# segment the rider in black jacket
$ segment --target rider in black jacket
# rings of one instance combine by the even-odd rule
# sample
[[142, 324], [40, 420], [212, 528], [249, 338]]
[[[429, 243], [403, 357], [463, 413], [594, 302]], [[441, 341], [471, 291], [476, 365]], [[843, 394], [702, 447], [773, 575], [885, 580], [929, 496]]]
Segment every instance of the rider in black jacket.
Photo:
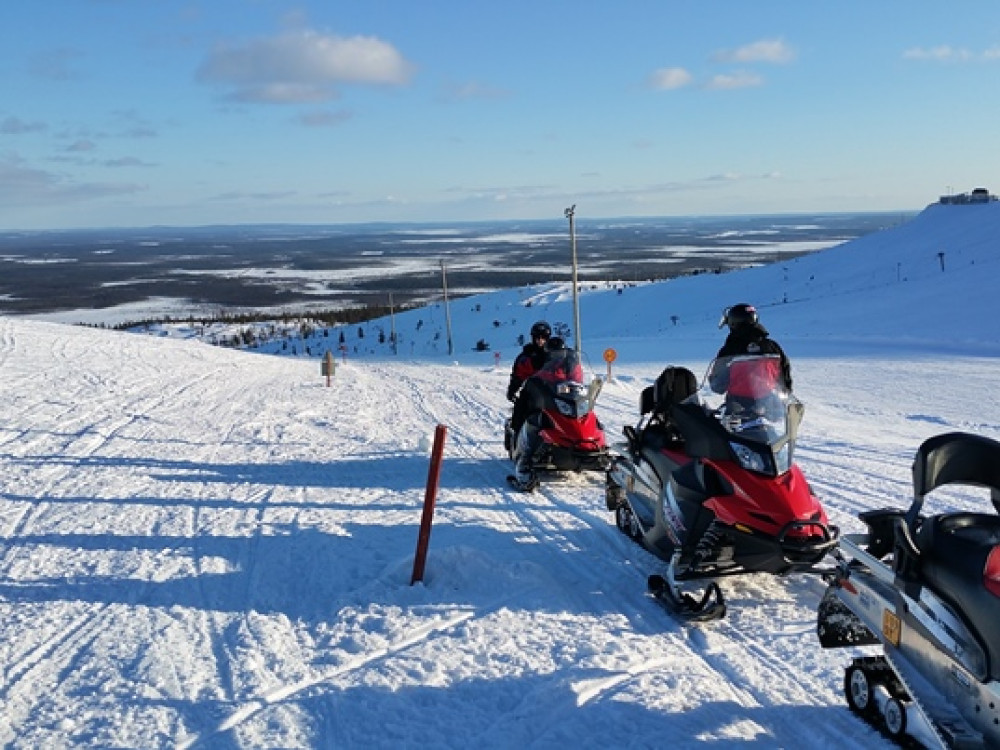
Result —
[[719, 324], [719, 328], [728, 325], [730, 331], [723, 345], [716, 356], [721, 357], [745, 354], [776, 354], [780, 356], [782, 378], [788, 390], [792, 391], [792, 378], [789, 360], [779, 344], [769, 337], [768, 331], [759, 321], [758, 313], [752, 305], [745, 303], [740, 303], [725, 309]]
[[526, 345], [514, 360], [506, 394], [508, 401], [514, 403], [523, 384], [529, 378], [545, 364], [547, 357], [546, 345], [552, 334], [551, 326], [545, 321], [538, 321], [531, 328], [530, 333], [531, 341]]

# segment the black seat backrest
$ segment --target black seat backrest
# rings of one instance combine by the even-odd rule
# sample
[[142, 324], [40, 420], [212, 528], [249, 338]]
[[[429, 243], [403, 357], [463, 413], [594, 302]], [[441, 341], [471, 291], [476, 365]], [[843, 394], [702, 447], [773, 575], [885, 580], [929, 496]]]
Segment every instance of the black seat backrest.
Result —
[[916, 453], [912, 469], [913, 476], [914, 502], [907, 514], [907, 522], [913, 532], [923, 503], [924, 496], [940, 486], [953, 483], [985, 486], [991, 489], [991, 499], [996, 510], [1000, 513], [1000, 443], [985, 437], [967, 433], [953, 432], [931, 437], [921, 445]]
[[698, 387], [696, 376], [688, 368], [669, 366], [658, 376], [652, 387], [652, 412], [663, 419], [669, 419], [674, 405], [683, 401], [695, 393]]

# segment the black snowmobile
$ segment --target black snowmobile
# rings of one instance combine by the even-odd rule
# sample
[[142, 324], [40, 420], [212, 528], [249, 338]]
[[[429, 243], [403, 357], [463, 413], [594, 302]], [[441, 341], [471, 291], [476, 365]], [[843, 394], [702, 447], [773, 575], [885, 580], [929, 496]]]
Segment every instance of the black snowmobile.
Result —
[[669, 367], [641, 395], [639, 424], [624, 427], [626, 442], [607, 474], [606, 497], [607, 509], [614, 512], [617, 526], [627, 535], [667, 562], [666, 572], [648, 577], [650, 592], [684, 620], [701, 621], [722, 618], [727, 610], [720, 586], [711, 579], [698, 596], [682, 589], [681, 582], [757, 572], [779, 575], [812, 570], [836, 546], [838, 534], [793, 458], [796, 433], [804, 406], [780, 385], [780, 358], [776, 355], [748, 355], [715, 359], [700, 391], [695, 376], [687, 368]]
[[957, 432], [931, 437], [919, 447], [913, 465], [913, 500], [909, 510], [881, 509], [860, 514], [868, 533], [843, 535], [841, 548], [845, 554], [818, 609], [818, 636], [823, 647], [882, 645], [882, 654], [855, 658], [845, 671], [844, 688], [849, 708], [902, 745], [916, 741], [929, 748], [1000, 748], [1000, 516], [993, 513], [953, 512], [927, 516], [922, 513], [926, 494], [945, 485], [974, 485], [989, 488], [994, 511], [1000, 512], [1000, 443], [984, 437]]

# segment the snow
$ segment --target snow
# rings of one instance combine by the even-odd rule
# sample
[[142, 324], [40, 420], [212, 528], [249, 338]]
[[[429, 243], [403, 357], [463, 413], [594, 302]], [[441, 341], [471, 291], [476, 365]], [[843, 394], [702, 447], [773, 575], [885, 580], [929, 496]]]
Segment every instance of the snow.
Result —
[[[890, 745], [847, 711], [840, 686], [852, 649], [823, 651], [815, 635], [815, 610], [824, 586], [816, 576], [752, 576], [722, 581], [730, 609], [725, 621], [696, 627], [679, 624], [645, 594], [645, 578], [661, 564], [619, 533], [604, 506], [602, 476], [581, 474], [554, 479], [530, 496], [507, 489], [501, 425], [509, 407], [503, 396], [515, 339], [534, 319], [573, 320], [565, 284], [453, 300], [454, 354], [443, 352], [441, 308], [399, 314], [400, 355], [352, 347], [327, 388], [317, 358], [266, 356], [187, 341], [0, 317], [0, 745], [13, 748], [504, 747], [714, 747], [876, 748]], [[856, 514], [868, 508], [909, 505], [912, 454], [923, 439], [958, 429], [1000, 439], [999, 334], [993, 313], [1000, 204], [930, 207], [911, 223], [772, 267], [582, 294], [582, 339], [596, 374], [607, 375], [601, 353], [610, 346], [619, 354], [596, 407], [613, 440], [636, 418], [639, 393], [667, 363], [703, 371], [723, 338], [716, 325], [722, 307], [744, 300], [759, 304], [763, 321], [791, 355], [797, 395], [807, 404], [796, 459], [833, 520], [848, 532], [862, 530]], [[410, 583], [429, 466], [428, 447], [438, 424], [448, 429], [424, 581]], [[984, 492], [947, 490], [936, 501], [942, 507], [984, 508]], [[472, 351], [483, 337], [503, 353]]]

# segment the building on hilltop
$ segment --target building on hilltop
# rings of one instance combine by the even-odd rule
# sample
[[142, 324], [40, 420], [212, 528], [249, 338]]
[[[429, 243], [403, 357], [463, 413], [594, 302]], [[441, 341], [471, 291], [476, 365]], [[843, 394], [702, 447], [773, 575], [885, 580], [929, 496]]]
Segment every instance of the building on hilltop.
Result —
[[977, 187], [969, 193], [962, 193], [954, 195], [946, 195], [940, 196], [939, 202], [942, 204], [979, 204], [991, 202], [998, 200], [998, 196], [990, 193], [985, 187]]

